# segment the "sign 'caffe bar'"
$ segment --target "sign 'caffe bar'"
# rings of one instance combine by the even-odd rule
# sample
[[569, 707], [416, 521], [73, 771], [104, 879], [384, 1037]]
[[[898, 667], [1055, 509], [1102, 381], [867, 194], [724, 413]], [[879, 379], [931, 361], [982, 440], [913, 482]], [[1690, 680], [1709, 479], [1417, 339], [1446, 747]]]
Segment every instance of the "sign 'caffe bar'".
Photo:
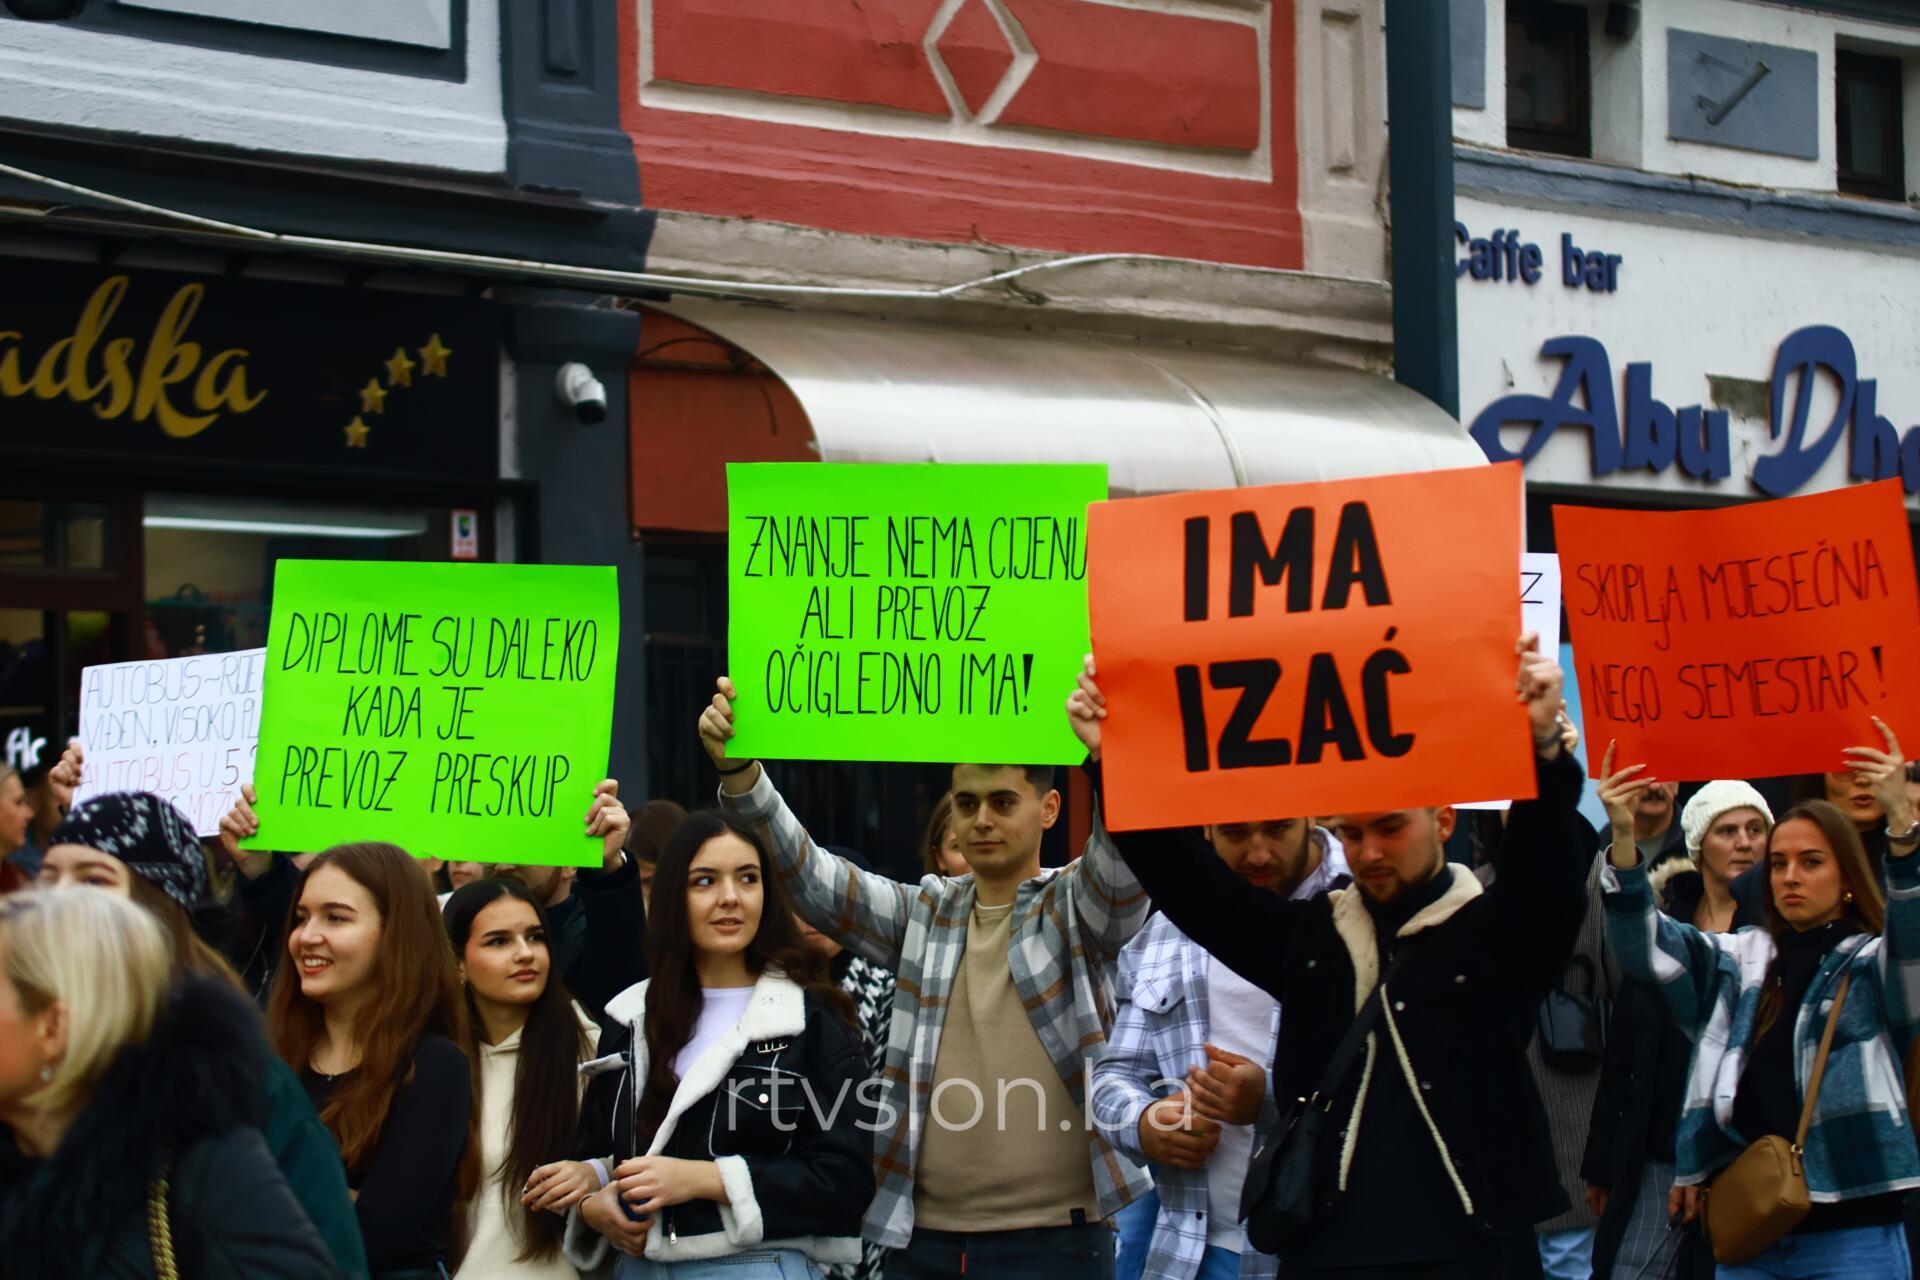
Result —
[[493, 559], [499, 519], [515, 517], [515, 491], [500, 481], [501, 324], [493, 304], [452, 292], [428, 294], [0, 258], [0, 760], [21, 768], [47, 762], [74, 726], [73, 692], [83, 665], [247, 648], [264, 643], [274, 561], [283, 557], [391, 560]]

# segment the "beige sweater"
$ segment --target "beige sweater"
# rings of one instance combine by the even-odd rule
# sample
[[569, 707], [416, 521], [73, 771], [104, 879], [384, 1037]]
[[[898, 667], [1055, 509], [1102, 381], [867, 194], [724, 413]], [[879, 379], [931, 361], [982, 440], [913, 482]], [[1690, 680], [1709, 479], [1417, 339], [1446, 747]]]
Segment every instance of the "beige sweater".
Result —
[[[551, 1260], [528, 1262], [518, 1261], [524, 1242], [519, 1233], [518, 1213], [509, 1214], [502, 1192], [501, 1168], [510, 1140], [511, 1111], [521, 1034], [517, 1031], [496, 1045], [481, 1045], [481, 1088], [480, 1145], [483, 1180], [472, 1206], [472, 1241], [455, 1280], [578, 1280], [578, 1271], [557, 1251]], [[568, 1158], [567, 1153], [556, 1153], [556, 1159]], [[589, 1023], [589, 1036], [596, 1034]]]

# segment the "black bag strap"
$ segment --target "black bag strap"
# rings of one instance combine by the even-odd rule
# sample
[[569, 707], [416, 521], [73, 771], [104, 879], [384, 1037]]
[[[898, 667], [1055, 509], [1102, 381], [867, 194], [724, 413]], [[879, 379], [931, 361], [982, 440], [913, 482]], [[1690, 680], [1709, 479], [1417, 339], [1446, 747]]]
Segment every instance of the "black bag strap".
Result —
[[1317, 1106], [1324, 1112], [1331, 1107], [1333, 1095], [1351, 1067], [1380, 1013], [1382, 994], [1388, 981], [1395, 975], [1410, 949], [1404, 947], [1391, 954], [1386, 968], [1334, 1051], [1313, 1096], [1305, 1101], [1310, 1106]]

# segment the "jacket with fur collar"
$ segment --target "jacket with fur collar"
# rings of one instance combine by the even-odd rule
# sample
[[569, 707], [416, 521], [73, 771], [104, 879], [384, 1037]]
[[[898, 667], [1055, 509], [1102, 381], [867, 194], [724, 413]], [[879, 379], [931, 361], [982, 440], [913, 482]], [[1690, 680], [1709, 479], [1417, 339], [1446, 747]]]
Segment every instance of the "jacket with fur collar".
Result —
[[[1401, 1075], [1429, 1134], [1461, 1213], [1489, 1234], [1517, 1233], [1564, 1211], [1569, 1201], [1559, 1185], [1549, 1130], [1526, 1057], [1539, 1003], [1562, 973], [1586, 908], [1587, 846], [1576, 829], [1581, 772], [1566, 756], [1537, 764], [1538, 799], [1513, 805], [1495, 887], [1486, 891], [1464, 867], [1447, 865], [1448, 888], [1398, 929], [1389, 949], [1412, 948], [1383, 997], [1383, 1012], [1358, 1061], [1338, 1087], [1331, 1110], [1344, 1126], [1320, 1145], [1317, 1184], [1327, 1206], [1346, 1184], [1365, 1110], [1365, 1088], [1380, 1072]], [[1303, 902], [1283, 900], [1249, 885], [1201, 847], [1191, 829], [1114, 833], [1119, 850], [1168, 919], [1223, 962], [1280, 1000], [1284, 1022], [1272, 1071], [1274, 1096], [1285, 1105], [1315, 1093], [1333, 1051], [1380, 975], [1380, 952], [1373, 923], [1358, 886]]]
[[10, 1277], [152, 1277], [155, 1273], [147, 1222], [148, 1185], [170, 1156], [168, 1218], [179, 1274], [204, 1280], [333, 1280], [341, 1274], [252, 1121], [265, 1048], [255, 1011], [236, 993], [213, 981], [192, 978], [179, 985], [146, 1041], [121, 1050], [50, 1159], [28, 1159], [3, 1129], [0, 1140], [0, 1270]]
[[[874, 1193], [871, 1100], [859, 1038], [819, 997], [771, 970], [758, 978], [741, 1022], [689, 1064], [656, 1136], [643, 1154], [634, 1150], [634, 1108], [649, 1069], [644, 1024], [649, 981], [630, 987], [607, 1004], [608, 1018], [616, 1024], [602, 1039], [603, 1056], [581, 1069], [592, 1078], [582, 1110], [583, 1156], [622, 1159], [638, 1154], [713, 1161], [717, 1167], [730, 1203], [695, 1200], [661, 1212], [648, 1235], [644, 1256], [658, 1262], [703, 1260], [756, 1249], [795, 1248], [822, 1264], [860, 1261], [860, 1222]], [[585, 1224], [577, 1207], [569, 1212], [565, 1242], [566, 1257], [584, 1271], [602, 1267], [609, 1243]]]

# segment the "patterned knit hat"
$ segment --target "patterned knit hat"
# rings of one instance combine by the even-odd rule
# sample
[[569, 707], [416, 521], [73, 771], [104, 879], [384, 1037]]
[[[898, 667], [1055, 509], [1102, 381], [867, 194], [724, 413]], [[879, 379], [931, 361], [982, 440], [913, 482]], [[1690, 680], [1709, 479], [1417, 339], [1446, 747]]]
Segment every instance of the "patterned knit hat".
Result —
[[168, 895], [190, 913], [201, 903], [207, 888], [207, 868], [192, 822], [173, 804], [150, 793], [116, 792], [100, 795], [76, 807], [53, 831], [48, 845], [79, 844], [122, 860], [133, 873]]
[[1700, 852], [1705, 834], [1721, 815], [1738, 808], [1753, 808], [1761, 814], [1770, 829], [1775, 819], [1764, 797], [1747, 782], [1738, 780], [1717, 780], [1706, 783], [1688, 802], [1680, 817], [1688, 851], [1696, 855]]

